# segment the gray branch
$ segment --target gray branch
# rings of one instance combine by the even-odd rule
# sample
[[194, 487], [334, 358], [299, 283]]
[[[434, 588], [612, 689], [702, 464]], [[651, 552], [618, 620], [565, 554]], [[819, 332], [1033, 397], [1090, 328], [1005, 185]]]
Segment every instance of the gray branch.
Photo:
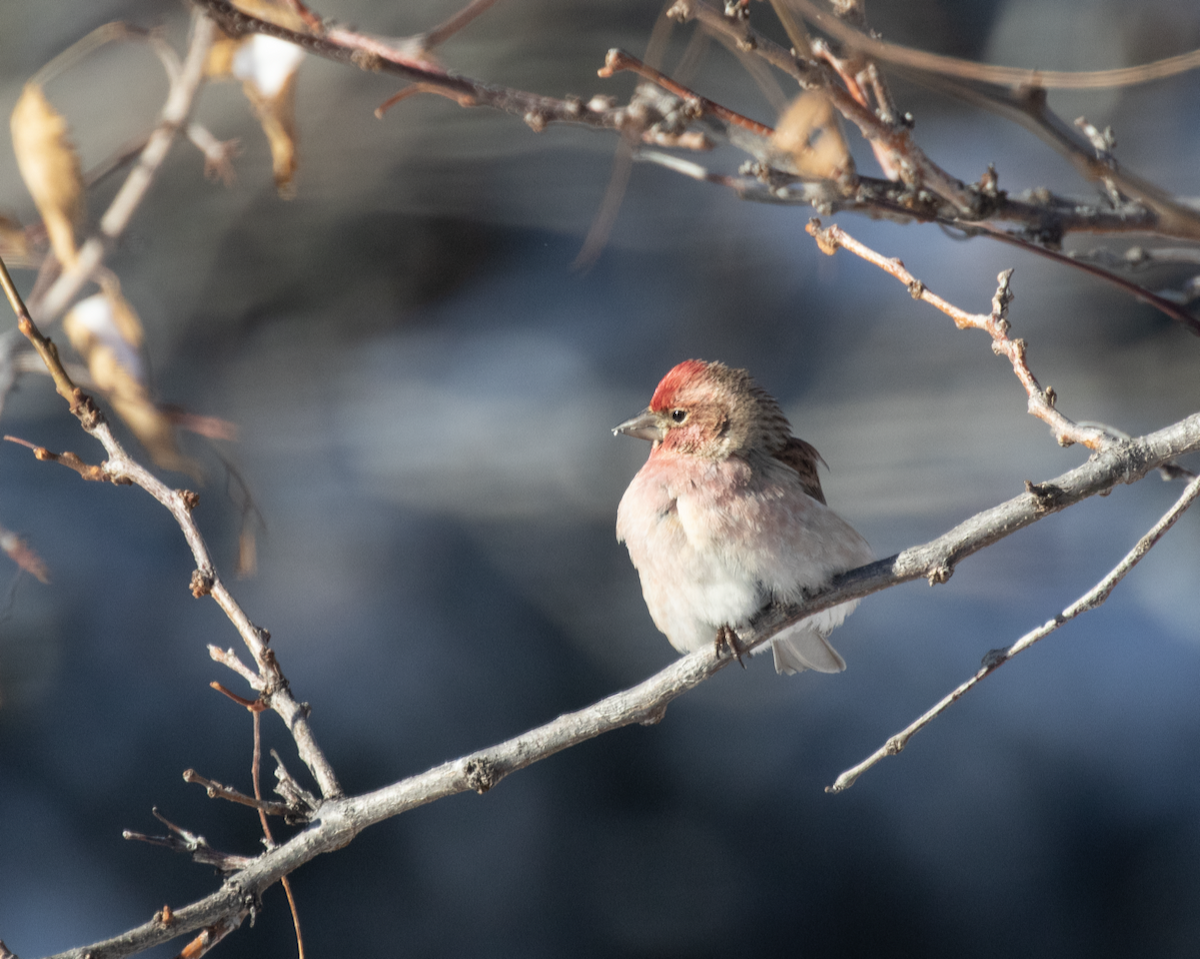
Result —
[[[640, 684], [497, 745], [438, 766], [365, 795], [324, 800], [309, 827], [288, 842], [264, 854], [205, 898], [173, 912], [168, 925], [159, 917], [116, 938], [58, 954], [50, 959], [121, 959], [198, 929], [236, 925], [268, 887], [316, 856], [342, 848], [366, 827], [433, 801], [467, 791], [487, 792], [506, 776], [583, 741], [634, 723], [658, 723], [671, 701], [732, 663], [731, 659], [708, 648], [683, 657]], [[1120, 485], [1136, 482], [1154, 470], [1200, 448], [1200, 412], [1154, 433], [1114, 444], [1075, 469], [1044, 483], [1032, 484], [1018, 496], [969, 518], [937, 539], [850, 572], [800, 605], [765, 609], [738, 637], [747, 647], [760, 644], [791, 623], [824, 608], [918, 578], [943, 583], [962, 559], [1050, 514]]]

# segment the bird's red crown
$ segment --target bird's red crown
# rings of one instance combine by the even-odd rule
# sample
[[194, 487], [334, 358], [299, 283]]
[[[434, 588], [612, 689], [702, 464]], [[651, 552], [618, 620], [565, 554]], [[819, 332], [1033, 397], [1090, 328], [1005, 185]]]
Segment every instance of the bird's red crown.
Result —
[[650, 409], [656, 411], [666, 410], [675, 405], [678, 396], [683, 387], [707, 371], [709, 364], [704, 361], [696, 359], [689, 359], [678, 364], [667, 373], [656, 388], [650, 403]]

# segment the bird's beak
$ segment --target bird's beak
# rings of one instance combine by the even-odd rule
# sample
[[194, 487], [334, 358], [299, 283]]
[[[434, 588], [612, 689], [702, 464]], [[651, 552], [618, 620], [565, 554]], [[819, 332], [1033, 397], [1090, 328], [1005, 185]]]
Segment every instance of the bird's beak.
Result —
[[660, 415], [647, 408], [643, 412], [613, 428], [614, 435], [619, 433], [653, 442], [661, 442], [666, 435], [666, 427]]

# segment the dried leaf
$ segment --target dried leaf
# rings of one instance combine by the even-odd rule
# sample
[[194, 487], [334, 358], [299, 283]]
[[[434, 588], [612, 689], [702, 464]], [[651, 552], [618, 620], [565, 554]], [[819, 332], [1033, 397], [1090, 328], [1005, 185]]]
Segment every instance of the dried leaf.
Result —
[[11, 531], [0, 528], [0, 548], [22, 569], [32, 575], [44, 584], [50, 583], [48, 569], [44, 562], [32, 548], [21, 538]]
[[281, 195], [287, 197], [294, 195], [294, 179], [297, 168], [295, 114], [295, 86], [297, 70], [304, 57], [304, 51], [295, 45], [256, 33], [234, 55], [232, 74], [243, 81], [243, 89], [254, 108], [271, 148], [275, 183]]
[[200, 476], [198, 464], [178, 451], [174, 426], [169, 416], [155, 405], [144, 383], [143, 365], [138, 350], [123, 334], [122, 322], [117, 315], [123, 308], [134, 319], [139, 342], [141, 326], [131, 308], [118, 293], [120, 308], [107, 293], [100, 293], [77, 303], [64, 319], [64, 329], [73, 345], [85, 361], [96, 387], [105, 393], [114, 410], [133, 432], [157, 464], [163, 468], [187, 473], [196, 478]]
[[234, 56], [244, 40], [226, 36], [219, 36], [210, 49], [206, 60], [205, 71], [208, 77], [217, 80], [232, 78], [232, 67]]
[[21, 175], [45, 223], [52, 248], [62, 264], [72, 266], [76, 258], [74, 230], [83, 213], [84, 188], [79, 158], [68, 138], [67, 122], [48, 102], [39, 84], [27, 83], [11, 116], [10, 123], [14, 150]]
[[838, 179], [853, 173], [854, 165], [841, 129], [839, 116], [823, 92], [815, 89], [802, 93], [793, 101], [778, 122], [773, 138], [773, 145], [777, 154], [789, 159], [796, 175], [825, 179]]
[[214, 78], [232, 77], [242, 81], [244, 93], [251, 104], [268, 140], [272, 154], [274, 179], [280, 195], [286, 198], [294, 196], [294, 180], [297, 169], [295, 112], [294, 112], [296, 72], [305, 55], [299, 46], [268, 36], [256, 34], [239, 40], [226, 39], [218, 42], [211, 50], [206, 70]]
[[110, 309], [115, 328], [123, 342], [135, 351], [140, 350], [144, 337], [144, 331], [139, 317], [121, 293], [119, 280], [110, 273], [101, 278], [100, 284]]

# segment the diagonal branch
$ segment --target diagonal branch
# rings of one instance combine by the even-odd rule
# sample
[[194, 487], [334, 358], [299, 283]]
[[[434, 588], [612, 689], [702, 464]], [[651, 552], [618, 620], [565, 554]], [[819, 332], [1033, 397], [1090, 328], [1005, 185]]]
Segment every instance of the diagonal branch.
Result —
[[258, 666], [260, 698], [282, 718], [300, 752], [326, 798], [340, 796], [343, 792], [330, 764], [318, 746], [308, 723], [309, 705], [297, 702], [272, 650], [268, 647], [270, 632], [254, 625], [221, 580], [192, 513], [200, 498], [192, 491], [172, 489], [130, 456], [115, 436], [91, 397], [75, 385], [64, 369], [54, 344], [43, 335], [31, 318], [4, 265], [0, 259], [0, 285], [19, 319], [19, 328], [34, 345], [53, 377], [60, 394], [66, 399], [85, 431], [103, 446], [109, 458], [98, 468], [111, 483], [138, 485], [172, 513], [197, 563], [190, 584], [194, 596], [211, 595], [235, 626]]
[[[286, 843], [265, 853], [207, 897], [175, 911], [169, 928], [154, 920], [115, 938], [62, 953], [50, 959], [120, 959], [199, 929], [242, 915], [248, 902], [295, 869], [319, 855], [342, 848], [367, 827], [436, 800], [468, 791], [487, 792], [508, 775], [586, 740], [634, 723], [651, 724], [662, 719], [669, 702], [734, 662], [709, 647], [683, 657], [640, 684], [497, 745], [438, 766], [365, 795], [327, 799], [318, 810], [313, 824]], [[768, 608], [737, 634], [743, 649], [760, 644], [793, 623], [822, 609], [921, 577], [940, 583], [949, 577], [957, 562], [1041, 518], [1087, 497], [1111, 491], [1116, 484], [1136, 482], [1149, 472], [1189, 452], [1200, 450], [1200, 416], [1200, 412], [1157, 432], [1108, 447], [1077, 468], [972, 517], [937, 539], [844, 575], [800, 605]]]
[[1200, 479], [1195, 477], [1172, 507], [1117, 565], [1090, 590], [1056, 616], [1023, 636], [1009, 647], [991, 651], [985, 657], [982, 667], [969, 679], [961, 684], [905, 729], [889, 738], [886, 743], [861, 762], [841, 773], [826, 791], [837, 793], [850, 788], [863, 773], [887, 757], [899, 754], [913, 737], [984, 679], [1014, 657], [1076, 617], [1101, 606], [1116, 586], [1174, 524], [1200, 493]]

